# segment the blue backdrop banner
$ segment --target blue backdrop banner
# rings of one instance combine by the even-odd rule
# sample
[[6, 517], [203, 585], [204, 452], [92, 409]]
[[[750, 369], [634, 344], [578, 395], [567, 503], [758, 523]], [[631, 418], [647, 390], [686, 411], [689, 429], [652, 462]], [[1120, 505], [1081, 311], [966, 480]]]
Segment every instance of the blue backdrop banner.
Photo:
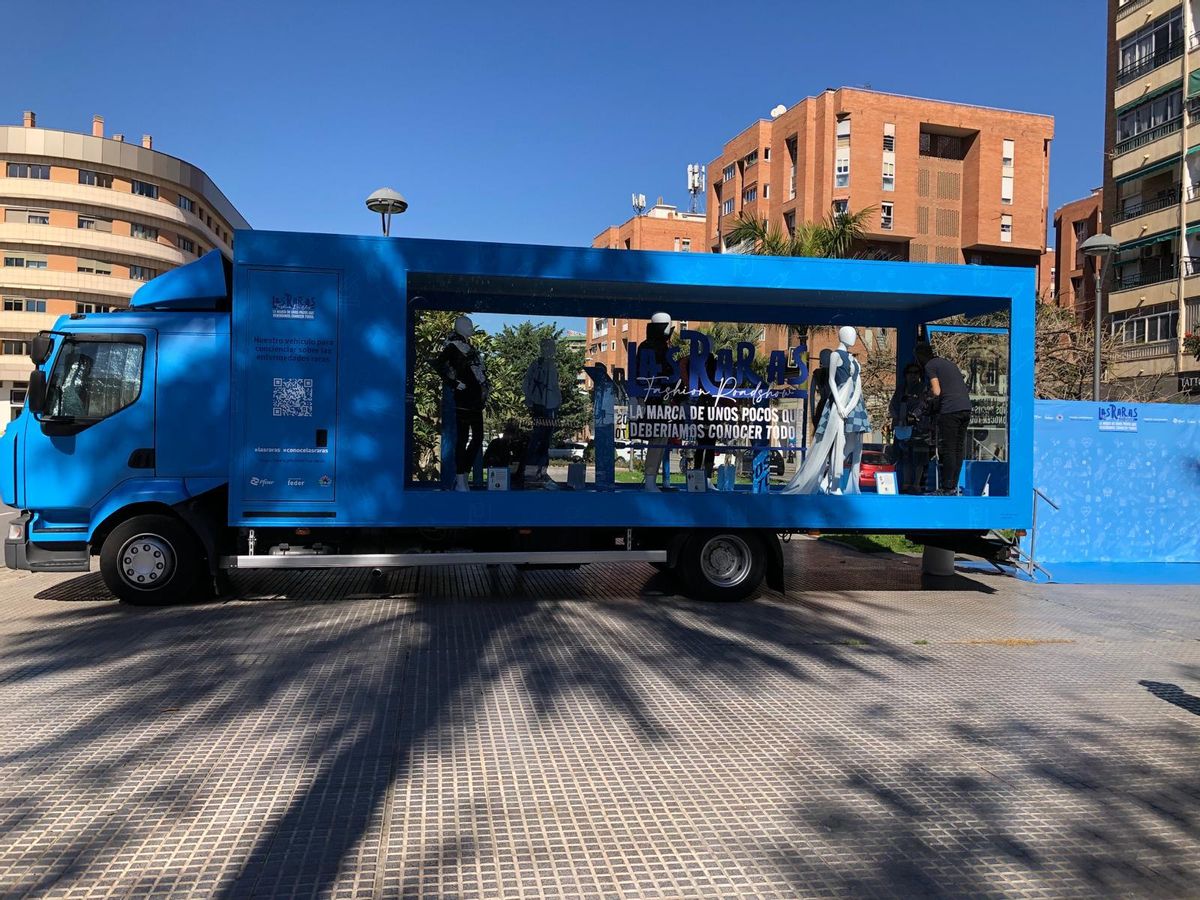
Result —
[[1056, 580], [1061, 580], [1053, 564], [1132, 564], [1187, 563], [1200, 564], [1200, 406], [1186, 405], [1037, 401], [1034, 412], [1034, 485], [1061, 508], [1057, 511], [1039, 501], [1037, 523], [1036, 558], [1052, 570]]

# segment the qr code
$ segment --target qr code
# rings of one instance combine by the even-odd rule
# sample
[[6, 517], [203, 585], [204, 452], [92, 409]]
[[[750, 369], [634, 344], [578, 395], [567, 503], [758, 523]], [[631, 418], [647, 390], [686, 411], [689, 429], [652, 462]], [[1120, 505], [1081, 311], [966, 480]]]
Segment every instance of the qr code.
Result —
[[272, 402], [273, 406], [273, 416], [302, 417], [311, 417], [313, 405], [313, 379], [287, 378], [274, 378]]

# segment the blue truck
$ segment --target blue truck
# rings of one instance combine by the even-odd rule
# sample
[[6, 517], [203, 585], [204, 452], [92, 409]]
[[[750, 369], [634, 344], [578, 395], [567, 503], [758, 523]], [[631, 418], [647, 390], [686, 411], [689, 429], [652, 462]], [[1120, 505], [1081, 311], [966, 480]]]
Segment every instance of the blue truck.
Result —
[[[409, 239], [239, 231], [233, 261], [215, 252], [155, 279], [136, 292], [127, 311], [66, 315], [34, 340], [27, 404], [0, 441], [0, 498], [20, 511], [5, 537], [5, 564], [12, 569], [87, 572], [95, 555], [107, 586], [126, 603], [162, 603], [204, 596], [231, 570], [517, 563], [529, 566], [573, 566], [596, 562], [649, 562], [676, 571], [694, 594], [715, 599], [740, 599], [784, 578], [780, 535], [821, 530], [910, 533], [943, 546], [960, 546], [995, 529], [1025, 529], [1032, 518], [1033, 272], [1018, 268], [643, 252]], [[416, 358], [413, 323], [420, 310], [518, 313], [538, 316], [645, 317], [664, 310], [678, 320], [771, 323], [817, 327], [852, 324], [894, 329], [898, 370], [913, 358], [913, 345], [946, 324], [999, 315], [1004, 326], [973, 330], [997, 332], [1005, 446], [982, 491], [968, 483], [964, 496], [793, 495], [761, 482], [721, 492], [651, 492], [623, 484], [589, 484], [573, 491], [447, 490], [415, 473], [413, 439], [415, 374], [429, 361]], [[611, 454], [612, 429], [597, 439], [597, 457]]]

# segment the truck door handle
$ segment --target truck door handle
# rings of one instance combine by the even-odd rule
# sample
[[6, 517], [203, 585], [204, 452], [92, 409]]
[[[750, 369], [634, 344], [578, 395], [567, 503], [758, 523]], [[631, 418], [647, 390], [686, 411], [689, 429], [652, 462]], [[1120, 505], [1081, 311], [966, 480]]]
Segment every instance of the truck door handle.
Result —
[[133, 451], [130, 456], [127, 464], [129, 468], [140, 469], [154, 469], [156, 464], [154, 448], [140, 448]]

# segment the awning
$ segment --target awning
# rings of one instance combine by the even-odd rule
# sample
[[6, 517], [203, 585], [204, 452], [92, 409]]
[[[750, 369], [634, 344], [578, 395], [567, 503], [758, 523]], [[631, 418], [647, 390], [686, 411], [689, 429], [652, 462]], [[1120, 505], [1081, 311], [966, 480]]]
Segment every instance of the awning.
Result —
[[1191, 224], [1187, 227], [1186, 234], [1189, 235], [1200, 232], [1200, 222]]
[[1189, 99], [1200, 93], [1200, 69], [1192, 71], [1188, 76], [1187, 95]]
[[[1119, 185], [1173, 168], [1178, 168], [1180, 161], [1180, 156], [1174, 156], [1125, 174], [1114, 179], [1114, 183]], [[1200, 143], [1189, 147], [1187, 153], [1189, 157], [1200, 152]]]
[[[1115, 115], [1119, 116], [1125, 112], [1159, 96], [1178, 90], [1181, 86], [1182, 79], [1162, 86], [1156, 90], [1143, 94], [1136, 99], [1125, 104], [1115, 110]], [[1189, 97], [1192, 96], [1192, 90], [1193, 78], [1197, 78], [1195, 91], [1200, 93], [1200, 70], [1196, 70], [1189, 78]]]
[[1172, 240], [1178, 236], [1178, 227], [1170, 230], [1155, 234], [1122, 244], [1118, 248], [1118, 252], [1123, 252], [1141, 247]]

